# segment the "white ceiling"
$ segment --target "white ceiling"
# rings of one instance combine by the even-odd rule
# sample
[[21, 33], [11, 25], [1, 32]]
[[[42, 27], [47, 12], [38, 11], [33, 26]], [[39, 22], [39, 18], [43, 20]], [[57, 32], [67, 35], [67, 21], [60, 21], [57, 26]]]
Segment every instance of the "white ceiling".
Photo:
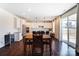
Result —
[[35, 19], [37, 17], [39, 19], [44, 18], [42, 17], [46, 17], [47, 21], [48, 19], [51, 20], [50, 18], [54, 18], [56, 16], [60, 15], [75, 5], [77, 3], [3, 3], [1, 4], [0, 2], [0, 7], [16, 15], [21, 16], [26, 18]]

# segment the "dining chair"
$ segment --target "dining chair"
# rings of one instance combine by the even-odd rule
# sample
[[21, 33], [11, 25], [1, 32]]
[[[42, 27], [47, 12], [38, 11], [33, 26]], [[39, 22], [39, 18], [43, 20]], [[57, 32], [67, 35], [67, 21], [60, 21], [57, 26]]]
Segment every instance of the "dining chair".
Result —
[[24, 49], [24, 55], [27, 55], [27, 50], [30, 49], [31, 49], [31, 53], [32, 51], [32, 46], [33, 40], [31, 39], [25, 38], [23, 37]]
[[32, 54], [35, 56], [42, 56], [43, 54], [43, 44], [42, 35], [33, 35], [33, 41]]
[[34, 34], [37, 32], [33, 31], [33, 35]]
[[50, 56], [51, 54], [51, 49], [52, 45], [51, 47], [52, 39], [53, 38], [45, 38], [47, 39], [43, 39], [43, 46], [46, 46], [45, 49], [49, 49], [48, 48], [49, 45]]
[[42, 36], [44, 34], [46, 33], [43, 31], [41, 31]]
[[46, 31], [47, 36], [49, 33], [49, 31]]
[[41, 33], [39, 30], [38, 32], [39, 36]]

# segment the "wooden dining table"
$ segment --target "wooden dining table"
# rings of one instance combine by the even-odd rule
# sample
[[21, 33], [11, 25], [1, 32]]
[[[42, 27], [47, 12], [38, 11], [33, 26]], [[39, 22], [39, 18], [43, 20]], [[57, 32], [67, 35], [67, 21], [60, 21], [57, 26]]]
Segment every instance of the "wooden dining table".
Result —
[[[33, 40], [33, 34], [26, 34], [24, 38], [24, 42], [31, 42], [32, 44]], [[51, 36], [49, 35], [43, 34], [43, 42], [49, 42], [51, 45]], [[38, 35], [39, 35], [39, 34], [38, 33]]]
[[[32, 42], [33, 40], [33, 34], [26, 34], [24, 37], [24, 42], [27, 41], [28, 42]], [[52, 42], [51, 41], [51, 36], [49, 35], [43, 34], [43, 41], [47, 42], [48, 41]], [[39, 34], [38, 33], [38, 35], [39, 35]]]
[[[30, 39], [29, 40], [33, 39], [33, 34], [26, 34], [24, 38], [26, 39]], [[43, 34], [43, 39], [51, 39], [50, 35]]]
[[[26, 41], [30, 42], [33, 42], [33, 34], [26, 34], [24, 37], [24, 42], [28, 42]], [[43, 34], [43, 41], [46, 41], [44, 42], [49, 41], [50, 49], [51, 52], [51, 36], [49, 35]], [[51, 54], [51, 53], [50, 52], [50, 54]]]

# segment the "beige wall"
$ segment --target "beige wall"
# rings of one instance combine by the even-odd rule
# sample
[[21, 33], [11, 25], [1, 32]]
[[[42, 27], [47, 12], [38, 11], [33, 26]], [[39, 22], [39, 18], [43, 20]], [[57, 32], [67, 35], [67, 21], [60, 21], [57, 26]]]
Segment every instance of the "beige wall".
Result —
[[60, 37], [60, 17], [59, 16], [55, 18], [53, 22], [53, 31], [55, 34], [55, 36], [58, 40]]

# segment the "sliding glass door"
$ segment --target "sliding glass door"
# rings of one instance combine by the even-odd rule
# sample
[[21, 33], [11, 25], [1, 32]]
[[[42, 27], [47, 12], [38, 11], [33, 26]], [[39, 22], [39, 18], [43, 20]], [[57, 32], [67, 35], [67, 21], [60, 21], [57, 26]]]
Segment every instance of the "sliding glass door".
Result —
[[73, 47], [75, 48], [76, 44], [76, 14], [72, 14], [74, 15], [70, 15], [68, 18], [68, 21], [69, 25], [68, 24], [69, 30], [69, 44]]
[[62, 18], [61, 30], [62, 36], [62, 41], [75, 48], [76, 44], [76, 14], [73, 14], [64, 18]]
[[67, 23], [67, 17], [62, 19], [62, 25], [61, 23], [62, 29], [62, 41], [66, 42], [67, 44], [68, 40], [68, 36], [67, 33], [68, 35]]

